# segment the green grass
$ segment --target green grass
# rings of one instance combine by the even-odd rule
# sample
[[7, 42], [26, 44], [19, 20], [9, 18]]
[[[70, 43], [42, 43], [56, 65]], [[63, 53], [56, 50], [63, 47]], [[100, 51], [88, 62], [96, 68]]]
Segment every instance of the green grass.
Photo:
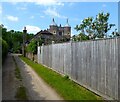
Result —
[[[28, 100], [28, 98], [26, 94], [26, 89], [22, 84], [22, 83], [21, 84], [17, 89], [15, 96], [15, 98], [17, 98], [19, 100]], [[21, 82], [22, 82], [22, 78], [21, 74], [16, 62], [15, 58], [13, 56], [13, 60], [15, 64], [15, 77]]]
[[65, 76], [66, 77], [63, 77], [59, 74], [55, 72], [50, 69], [43, 66], [39, 64], [35, 63], [32, 61], [22, 56], [20, 56], [20, 58], [33, 68], [40, 77], [44, 79], [47, 83], [55, 89], [60, 95], [61, 96], [66, 100], [101, 100], [103, 99], [99, 96], [98, 96], [92, 92], [86, 89], [81, 86], [70, 80], [69, 79], [69, 78]]
[[21, 81], [22, 81], [22, 77], [21, 77], [19, 68], [17, 67], [16, 66], [15, 73], [16, 78], [20, 80]]
[[21, 82], [22, 80], [22, 79], [19, 68], [18, 67], [14, 57], [13, 58], [15, 65], [15, 74], [16, 78], [20, 80]]
[[26, 93], [26, 91], [25, 87], [21, 86], [19, 87], [18, 87], [15, 97], [16, 98], [19, 100], [28, 100]]

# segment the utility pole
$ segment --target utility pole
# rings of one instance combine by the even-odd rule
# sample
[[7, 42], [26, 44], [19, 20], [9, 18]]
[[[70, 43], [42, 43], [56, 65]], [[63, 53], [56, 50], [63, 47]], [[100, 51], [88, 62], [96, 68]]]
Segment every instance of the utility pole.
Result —
[[26, 56], [25, 45], [26, 40], [26, 36], [27, 32], [26, 27], [24, 27], [23, 34], [23, 44], [22, 53], [24, 57]]

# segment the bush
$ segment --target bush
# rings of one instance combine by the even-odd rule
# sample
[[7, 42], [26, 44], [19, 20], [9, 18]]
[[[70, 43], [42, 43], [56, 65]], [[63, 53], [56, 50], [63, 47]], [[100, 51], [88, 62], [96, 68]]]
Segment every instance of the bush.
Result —
[[[2, 62], [3, 62], [8, 52], [8, 45], [5, 40], [4, 41], [1, 37], [0, 40], [0, 45], [1, 45], [3, 46], [0, 46], [2, 50]], [[2, 43], [3, 44], [1, 44], [1, 43]]]
[[68, 80], [69, 78], [68, 74], [67, 76], [66, 74], [64, 77], [65, 80]]

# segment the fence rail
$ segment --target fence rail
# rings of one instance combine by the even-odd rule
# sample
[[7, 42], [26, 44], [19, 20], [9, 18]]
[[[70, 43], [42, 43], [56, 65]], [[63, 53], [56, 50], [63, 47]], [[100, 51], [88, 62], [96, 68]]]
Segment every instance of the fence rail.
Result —
[[38, 49], [38, 63], [40, 63], [49, 67], [50, 67], [60, 73], [67, 75], [69, 75], [71, 79], [82, 85], [95, 92], [105, 97], [105, 96], [110, 97], [114, 99], [120, 99], [120, 92], [119, 94], [120, 88], [120, 81], [118, 80], [120, 77], [120, 38], [116, 38], [112, 39], [108, 39], [91, 41], [81, 42], [74, 42], [58, 44], [54, 44], [46, 46], [39, 46]]

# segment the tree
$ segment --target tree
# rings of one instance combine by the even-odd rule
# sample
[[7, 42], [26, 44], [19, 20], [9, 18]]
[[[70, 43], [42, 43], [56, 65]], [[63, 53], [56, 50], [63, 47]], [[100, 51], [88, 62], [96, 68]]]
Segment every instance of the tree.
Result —
[[34, 62], [34, 54], [37, 54], [37, 41], [35, 39], [31, 39], [33, 40], [28, 44], [26, 48], [27, 52], [31, 53], [32, 55], [32, 59]]
[[86, 35], [82, 33], [80, 33], [80, 34], [72, 36], [73, 41], [80, 41], [85, 40], [89, 40], [89, 37]]
[[27, 46], [27, 52], [32, 52], [30, 53], [36, 54], [37, 52], [37, 41], [33, 39]]
[[[23, 32], [11, 30], [9, 31], [8, 32], [6, 28], [3, 28], [5, 27], [1, 25], [0, 27], [2, 30], [2, 39], [5, 40], [8, 45], [8, 48], [10, 52], [18, 53], [22, 53], [22, 49], [23, 39]], [[27, 40], [31, 39], [34, 35], [32, 34], [27, 34], [26, 39]]]
[[113, 37], [115, 37], [120, 36], [120, 32], [119, 31], [118, 33], [116, 28], [114, 32], [112, 32]]
[[[4, 60], [6, 56], [8, 51], [8, 44], [6, 43], [6, 41], [1, 38], [0, 38], [0, 45], [2, 45], [2, 62], [4, 62]], [[1, 44], [1, 43], [3, 43]], [[0, 46], [1, 47], [1, 46]]]
[[108, 22], [110, 14], [108, 13], [104, 14], [103, 11], [101, 14], [100, 12], [97, 16], [96, 14], [96, 18], [94, 20], [93, 17], [89, 17], [84, 19], [80, 25], [76, 25], [75, 29], [78, 31], [81, 31], [79, 32], [85, 35], [88, 35], [90, 39], [95, 39], [96, 37], [101, 38], [105, 37], [103, 36], [108, 36], [106, 35], [109, 30], [111, 30], [112, 27], [116, 25], [114, 24], [108, 24]]

